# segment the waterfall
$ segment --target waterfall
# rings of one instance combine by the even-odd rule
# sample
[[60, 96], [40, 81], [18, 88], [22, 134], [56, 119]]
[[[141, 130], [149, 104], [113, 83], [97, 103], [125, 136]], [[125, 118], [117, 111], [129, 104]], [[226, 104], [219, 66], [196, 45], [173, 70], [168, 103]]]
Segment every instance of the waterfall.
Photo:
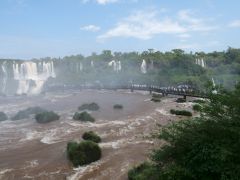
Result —
[[91, 59], [91, 67], [94, 67], [94, 63]]
[[195, 64], [196, 64], [204, 68], [206, 67], [206, 64], [204, 60], [203, 61], [203, 57], [202, 59], [197, 59], [195, 60]]
[[2, 87], [1, 92], [4, 93], [6, 92], [6, 88], [7, 78], [8, 74], [7, 73], [6, 62], [3, 62], [2, 66], [1, 67], [3, 73], [2, 84], [1, 82]]
[[42, 89], [44, 84], [47, 80], [50, 77], [55, 78], [56, 76], [54, 69], [54, 66], [52, 61], [50, 62], [44, 62], [40, 63], [32, 62], [24, 62], [19, 65], [18, 63], [14, 63], [13, 65], [13, 69], [14, 79], [18, 81], [18, 85], [17, 94], [36, 94], [40, 93]]
[[214, 80], [212, 76], [212, 84], [214, 88], [216, 85]]
[[108, 65], [109, 66], [113, 67], [113, 71], [117, 72], [121, 71], [122, 67], [121, 65], [121, 61], [120, 61], [113, 60], [109, 62]]
[[80, 63], [80, 71], [84, 70], [83, 69], [83, 65], [81, 61]]
[[144, 74], [148, 73], [147, 72], [147, 65], [145, 60], [143, 59], [141, 66], [141, 72]]

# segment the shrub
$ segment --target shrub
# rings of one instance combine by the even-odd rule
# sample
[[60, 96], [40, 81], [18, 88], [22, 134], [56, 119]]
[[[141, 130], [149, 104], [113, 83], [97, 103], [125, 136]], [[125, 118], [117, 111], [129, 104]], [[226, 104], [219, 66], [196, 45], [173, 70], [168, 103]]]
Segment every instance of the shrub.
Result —
[[90, 164], [88, 163], [94, 162], [100, 159], [101, 157], [101, 150], [97, 143], [90, 141], [84, 141], [79, 143], [73, 142], [69, 142], [67, 145], [67, 153], [68, 159], [72, 162], [75, 167], [81, 165]]
[[128, 180], [147, 180], [145, 179], [151, 180], [155, 180], [159, 179], [157, 169], [151, 164], [147, 162], [145, 162], [143, 163], [138, 166], [133, 168], [134, 169], [129, 170], [128, 175]]
[[80, 113], [78, 112], [76, 112], [73, 117], [74, 120], [78, 120], [86, 122], [87, 121], [94, 122], [95, 120], [90, 114], [85, 111]]
[[88, 104], [84, 104], [78, 107], [78, 110], [82, 111], [85, 110], [95, 111], [99, 110], [100, 106], [99, 108], [99, 105], [93, 102], [93, 103]]
[[193, 110], [196, 111], [201, 111], [202, 107], [200, 106], [202, 105], [196, 104], [193, 105]]
[[170, 112], [172, 114], [186, 116], [192, 116], [192, 113], [188, 111], [184, 110], [177, 110], [171, 109]]
[[182, 103], [186, 102], [186, 99], [182, 98], [177, 98], [176, 102], [178, 103]]
[[115, 109], [123, 109], [123, 105], [119, 104], [116, 104], [112, 107]]
[[40, 107], [36, 107], [38, 106], [34, 107], [31, 107], [24, 110], [20, 110], [15, 116], [10, 119], [15, 120], [19, 120], [29, 118], [30, 115], [35, 114], [41, 113], [45, 111], [47, 110], [45, 110]]
[[35, 115], [35, 118], [38, 123], [47, 123], [52, 121], [59, 120], [60, 116], [54, 112], [52, 111], [44, 111], [46, 112], [39, 113]]
[[7, 115], [3, 112], [0, 112], [0, 121], [4, 121], [8, 119]]
[[83, 139], [86, 140], [92, 141], [96, 143], [100, 143], [101, 141], [100, 135], [99, 137], [96, 133], [95, 133], [92, 131], [87, 131], [89, 132], [85, 132], [82, 136]]

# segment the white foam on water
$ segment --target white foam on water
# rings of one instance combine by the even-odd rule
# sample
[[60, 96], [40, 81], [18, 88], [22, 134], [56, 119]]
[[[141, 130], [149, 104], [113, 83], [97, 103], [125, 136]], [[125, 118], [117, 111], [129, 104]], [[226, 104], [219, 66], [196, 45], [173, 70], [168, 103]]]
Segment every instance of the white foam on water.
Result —
[[34, 131], [27, 131], [25, 137], [20, 140], [20, 142], [28, 141], [38, 139], [42, 137], [42, 132]]
[[39, 164], [38, 160], [33, 160], [31, 161], [27, 161], [26, 163], [27, 165], [22, 169], [34, 168], [38, 166]]
[[13, 169], [1, 169], [0, 172], [0, 179], [3, 179], [5, 173], [11, 172]]
[[44, 136], [40, 141], [41, 142], [45, 144], [53, 144], [59, 142], [61, 140], [61, 136], [64, 135], [60, 133], [58, 129], [52, 129], [50, 130], [48, 131], [50, 132], [46, 132]]
[[164, 109], [156, 109], [154, 110], [163, 115], [169, 116], [172, 116], [172, 114], [171, 114], [167, 111]]
[[86, 166], [82, 166], [77, 168], [74, 168], [75, 173], [71, 175], [66, 178], [68, 180], [78, 180], [85, 174], [93, 171], [98, 169], [99, 168], [101, 164], [103, 164], [106, 160], [105, 161], [101, 160], [98, 161], [93, 163], [92, 163]]

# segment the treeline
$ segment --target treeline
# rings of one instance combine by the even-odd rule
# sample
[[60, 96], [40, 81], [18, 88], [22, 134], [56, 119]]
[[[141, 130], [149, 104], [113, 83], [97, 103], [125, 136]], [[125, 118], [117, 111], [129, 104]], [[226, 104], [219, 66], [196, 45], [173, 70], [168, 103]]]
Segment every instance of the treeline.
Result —
[[[171, 51], [167, 52], [154, 51], [150, 49], [141, 53], [135, 52], [122, 53], [120, 52], [113, 52], [106, 50], [99, 54], [93, 53], [91, 56], [85, 57], [81, 55], [71, 56], [67, 56], [59, 60], [62, 62], [66, 62], [68, 64], [64, 68], [69, 74], [69, 76], [60, 76], [61, 80], [67, 79], [64, 81], [67, 83], [72, 80], [71, 71], [76, 73], [76, 63], [81, 61], [83, 66], [81, 76], [74, 76], [76, 81], [81, 82], [90, 80], [91, 82], [97, 81], [109, 83], [123, 83], [135, 81], [137, 83], [146, 83], [164, 86], [168, 86], [180, 84], [189, 84], [194, 86], [199, 89], [204, 88], [204, 84], [213, 78], [217, 85], [221, 85], [227, 88], [233, 88], [240, 79], [239, 77], [240, 71], [240, 49], [229, 48], [225, 51], [221, 52], [216, 52], [207, 53], [201, 52], [191, 53], [193, 52], [187, 53], [180, 49], [175, 49]], [[122, 62], [122, 70], [118, 73], [113, 72], [112, 66], [110, 68], [107, 63], [114, 59]], [[145, 59], [147, 63], [147, 74], [141, 74], [140, 67], [143, 59]], [[204, 68], [196, 64], [196, 59], [203, 59], [207, 67]]]

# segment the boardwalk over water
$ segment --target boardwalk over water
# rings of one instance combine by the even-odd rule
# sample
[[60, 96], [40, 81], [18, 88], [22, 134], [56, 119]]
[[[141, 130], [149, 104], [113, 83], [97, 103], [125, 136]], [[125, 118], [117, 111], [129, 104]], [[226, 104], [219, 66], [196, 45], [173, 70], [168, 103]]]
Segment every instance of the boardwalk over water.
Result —
[[81, 89], [95, 89], [99, 90], [103, 89], [110, 90], [116, 90], [120, 89], [125, 90], [129, 90], [132, 92], [136, 90], [137, 91], [149, 91], [151, 95], [151, 93], [159, 93], [163, 95], [164, 96], [171, 95], [184, 96], [182, 97], [186, 99], [186, 97], [192, 97], [207, 98], [206, 94], [205, 94], [194, 89], [186, 85], [179, 86], [175, 87], [171, 86], [167, 87], [164, 87], [152, 85], [138, 84], [120, 85], [101, 85], [103, 84], [95, 85], [90, 84], [88, 85], [81, 85], [74, 88]]

